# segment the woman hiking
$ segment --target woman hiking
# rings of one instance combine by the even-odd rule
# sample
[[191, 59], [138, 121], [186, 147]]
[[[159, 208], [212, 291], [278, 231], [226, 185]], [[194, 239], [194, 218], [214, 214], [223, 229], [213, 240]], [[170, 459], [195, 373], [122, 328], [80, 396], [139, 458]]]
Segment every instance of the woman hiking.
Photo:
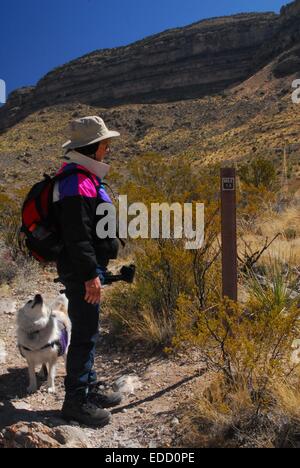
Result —
[[72, 324], [72, 335], [67, 362], [67, 375], [65, 381], [65, 399], [62, 411], [63, 419], [76, 421], [84, 425], [101, 427], [110, 422], [110, 412], [104, 409], [120, 404], [122, 396], [118, 393], [101, 394], [94, 369], [95, 348], [98, 336], [101, 287], [104, 282], [104, 273], [110, 260], [117, 258], [119, 246], [117, 238], [98, 239], [96, 229], [99, 218], [96, 214], [99, 203], [112, 203], [102, 184], [102, 180], [108, 172], [109, 166], [103, 162], [110, 149], [111, 139], [121, 136], [118, 132], [108, 130], [103, 120], [98, 115], [73, 120], [70, 125], [70, 140], [63, 145], [66, 152], [63, 165], [59, 173], [71, 172], [69, 176], [56, 183], [53, 198], [55, 210], [64, 247], [57, 261], [57, 268], [60, 281], [64, 284], [69, 302], [69, 314]]

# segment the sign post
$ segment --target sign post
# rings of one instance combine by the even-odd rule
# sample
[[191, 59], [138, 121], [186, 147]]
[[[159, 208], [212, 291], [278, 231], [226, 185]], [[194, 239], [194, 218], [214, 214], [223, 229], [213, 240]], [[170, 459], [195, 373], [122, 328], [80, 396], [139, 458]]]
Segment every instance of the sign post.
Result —
[[237, 251], [237, 234], [236, 211], [236, 170], [233, 168], [221, 168], [221, 223], [222, 245], [222, 273], [223, 297], [227, 297], [233, 301], [237, 302], [238, 296], [238, 274]]

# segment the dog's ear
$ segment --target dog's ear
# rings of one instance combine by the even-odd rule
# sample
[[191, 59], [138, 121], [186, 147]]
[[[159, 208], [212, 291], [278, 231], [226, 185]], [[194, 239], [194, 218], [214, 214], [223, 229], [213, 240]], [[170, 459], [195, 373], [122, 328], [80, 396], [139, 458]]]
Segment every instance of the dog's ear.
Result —
[[34, 300], [30, 300], [24, 304], [18, 311], [19, 315], [21, 313], [23, 313], [30, 309], [32, 305], [33, 301]]
[[68, 301], [65, 295], [60, 295], [54, 302], [51, 307], [54, 310], [67, 314], [68, 308]]

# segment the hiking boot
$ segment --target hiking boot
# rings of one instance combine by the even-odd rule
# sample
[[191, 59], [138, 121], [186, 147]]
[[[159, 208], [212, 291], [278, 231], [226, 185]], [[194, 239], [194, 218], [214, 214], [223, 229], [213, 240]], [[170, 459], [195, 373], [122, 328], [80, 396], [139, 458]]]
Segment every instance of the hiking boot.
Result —
[[97, 406], [101, 408], [109, 408], [117, 406], [122, 402], [122, 395], [118, 392], [104, 392], [100, 390], [99, 385], [100, 384], [92, 384], [89, 389], [88, 400], [90, 401]]
[[100, 408], [91, 402], [92, 401], [65, 400], [62, 410], [62, 415], [65, 420], [70, 421], [74, 421], [79, 423], [83, 425], [95, 427], [102, 427], [106, 425], [110, 422], [111, 416], [109, 412], [105, 410]]

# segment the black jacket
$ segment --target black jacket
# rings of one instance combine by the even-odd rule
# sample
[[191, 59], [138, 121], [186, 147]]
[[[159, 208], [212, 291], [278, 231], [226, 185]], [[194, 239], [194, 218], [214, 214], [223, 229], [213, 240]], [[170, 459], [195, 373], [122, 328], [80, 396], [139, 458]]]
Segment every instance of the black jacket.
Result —
[[[100, 181], [97, 177], [93, 176], [94, 182], [87, 176], [74, 174], [56, 184], [56, 188], [54, 192], [54, 201], [55, 213], [64, 247], [58, 259], [57, 264], [58, 273], [60, 278], [78, 282], [86, 282], [99, 276], [99, 269], [105, 270], [111, 259], [117, 259], [119, 248], [119, 242], [117, 238], [113, 238], [99, 239], [96, 232], [97, 223], [102, 218], [96, 215], [97, 208], [100, 203], [107, 203], [111, 201]], [[73, 164], [69, 164], [65, 169], [72, 168]]]

